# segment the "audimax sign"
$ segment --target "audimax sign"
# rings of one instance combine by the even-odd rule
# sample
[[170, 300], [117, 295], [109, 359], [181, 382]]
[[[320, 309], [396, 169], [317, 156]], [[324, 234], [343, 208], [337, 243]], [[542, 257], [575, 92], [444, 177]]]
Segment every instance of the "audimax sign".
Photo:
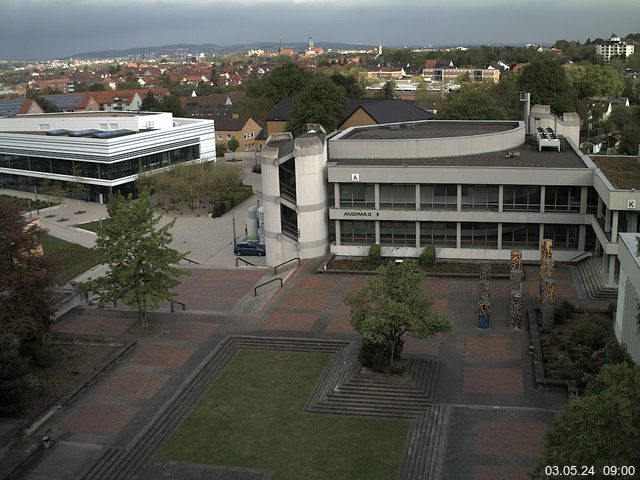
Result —
[[343, 217], [377, 217], [381, 214], [380, 213], [376, 211], [371, 211], [351, 210], [347, 210], [343, 211]]

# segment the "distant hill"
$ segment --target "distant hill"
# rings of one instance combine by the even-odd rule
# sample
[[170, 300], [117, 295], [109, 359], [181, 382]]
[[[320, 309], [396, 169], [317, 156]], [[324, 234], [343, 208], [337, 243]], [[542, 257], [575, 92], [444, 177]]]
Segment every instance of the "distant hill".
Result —
[[[91, 59], [151, 56], [157, 57], [180, 49], [184, 49], [186, 54], [195, 55], [202, 52], [208, 55], [217, 54], [227, 54], [239, 52], [244, 52], [251, 49], [261, 49], [267, 51], [274, 51], [278, 49], [280, 44], [275, 42], [257, 42], [253, 43], [223, 46], [212, 44], [203, 44], [199, 45], [191, 44], [176, 44], [161, 46], [140, 47], [118, 50], [110, 50], [78, 53], [70, 56], [72, 58], [93, 58]], [[326, 49], [331, 49], [336, 50], [340, 49], [351, 50], [370, 49], [378, 47], [373, 45], [356, 44], [333, 42], [315, 42], [316, 46]], [[283, 47], [287, 48], [291, 48], [297, 51], [304, 51], [307, 47], [307, 43], [283, 43]]]

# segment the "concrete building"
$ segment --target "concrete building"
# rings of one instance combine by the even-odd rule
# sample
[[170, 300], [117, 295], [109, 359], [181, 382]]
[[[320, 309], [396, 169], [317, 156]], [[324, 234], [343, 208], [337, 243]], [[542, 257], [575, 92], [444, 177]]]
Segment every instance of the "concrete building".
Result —
[[424, 67], [422, 74], [423, 78], [428, 82], [455, 83], [459, 83], [463, 78], [467, 78], [471, 81], [476, 82], [489, 82], [498, 83], [500, 78], [500, 70], [492, 67], [484, 68], [468, 68], [446, 67]]
[[119, 113], [87, 112], [80, 113], [29, 115], [0, 119], [0, 187], [32, 191], [45, 183], [58, 182], [80, 182], [89, 186], [89, 198], [97, 201], [101, 194], [105, 201], [114, 189], [127, 193], [133, 191], [133, 185], [140, 173], [158, 171], [180, 163], [215, 161], [215, 139], [214, 122], [206, 120], [175, 118], [169, 113]]
[[329, 135], [310, 133], [294, 141], [288, 133], [270, 137], [262, 153], [264, 207], [268, 238], [267, 263], [271, 266], [294, 257], [320, 255], [327, 251], [344, 256], [366, 256], [372, 244], [381, 244], [383, 256], [395, 257], [418, 256], [426, 245], [435, 245], [439, 259], [507, 259], [512, 248], [522, 249], [525, 261], [538, 261], [540, 241], [544, 238], [554, 239], [554, 260], [569, 261], [589, 252], [596, 258], [606, 286], [616, 286], [619, 267], [617, 260], [619, 231], [638, 232], [638, 213], [640, 202], [640, 168], [609, 158], [592, 160], [577, 149], [578, 115], [566, 113], [562, 119], [548, 113], [548, 107], [533, 106], [527, 133], [524, 121], [423, 121], [355, 127]]
[[596, 44], [596, 54], [603, 56], [605, 63], [608, 63], [612, 57], [625, 57], [625, 58], [634, 53], [634, 45], [621, 41], [620, 37], [614, 34], [607, 40], [602, 43]]
[[620, 264], [619, 286], [618, 291], [617, 308], [614, 327], [614, 331], [618, 341], [625, 344], [631, 356], [636, 363], [640, 363], [640, 336], [637, 319], [638, 311], [638, 304], [640, 300], [640, 258], [636, 253], [637, 249], [638, 235], [634, 233], [620, 233], [618, 257]]

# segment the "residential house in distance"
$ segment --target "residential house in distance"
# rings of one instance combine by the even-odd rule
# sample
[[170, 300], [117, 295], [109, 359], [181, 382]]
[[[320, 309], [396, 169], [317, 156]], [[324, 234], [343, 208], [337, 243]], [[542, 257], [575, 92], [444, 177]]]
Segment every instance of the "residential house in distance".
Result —
[[382, 66], [371, 70], [367, 71], [367, 78], [371, 79], [375, 78], [387, 80], [392, 79], [401, 79], [407, 75], [403, 67], [390, 67]]
[[425, 66], [422, 73], [423, 78], [428, 82], [459, 83], [463, 78], [467, 78], [471, 81], [478, 82], [489, 82], [498, 83], [500, 76], [500, 70], [491, 66], [484, 68], [459, 68], [451, 66], [444, 67], [440, 66], [430, 67]]
[[19, 115], [43, 113], [43, 111], [37, 103], [32, 99], [24, 97], [14, 97], [10, 98], [0, 98], [0, 117], [14, 117]]
[[92, 94], [99, 106], [100, 111], [138, 111], [141, 109], [142, 99], [135, 90], [124, 90], [120, 91], [108, 91], [92, 92]]
[[250, 117], [233, 112], [229, 107], [218, 109], [215, 115], [206, 117], [215, 121], [216, 139], [216, 143], [225, 143], [229, 141], [233, 138], [237, 140], [239, 145], [236, 152], [249, 152], [256, 151], [256, 140], [263, 128], [254, 120]]
[[602, 112], [602, 120], [608, 119], [612, 112], [614, 107], [619, 106], [627, 107], [631, 105], [630, 104], [628, 97], [604, 96], [597, 96], [593, 97], [588, 97], [587, 99], [589, 106], [590, 110], [597, 108]]
[[40, 97], [54, 104], [58, 107], [58, 113], [80, 112], [99, 111], [100, 107], [98, 103], [93, 96], [93, 92], [89, 92], [85, 93], [58, 94], [50, 95], [43, 95]]
[[[405, 100], [393, 99], [359, 98], [349, 100], [345, 113], [339, 124], [338, 129], [342, 130], [354, 126], [375, 125], [384, 123], [423, 120], [429, 120], [434, 118], [433, 114], [418, 107], [413, 103]], [[285, 97], [271, 109], [266, 118], [267, 126], [267, 135], [284, 132], [288, 117], [288, 113], [293, 105], [293, 98]]]
[[243, 90], [236, 92], [232, 92], [202, 96], [188, 97], [183, 97], [181, 100], [183, 106], [184, 112], [186, 116], [206, 118], [217, 116], [219, 108], [230, 107], [238, 103], [246, 94]]
[[621, 38], [615, 34], [612, 34], [609, 40], [596, 44], [596, 54], [603, 56], [605, 63], [609, 63], [612, 57], [628, 57], [634, 53], [634, 45], [621, 41]]

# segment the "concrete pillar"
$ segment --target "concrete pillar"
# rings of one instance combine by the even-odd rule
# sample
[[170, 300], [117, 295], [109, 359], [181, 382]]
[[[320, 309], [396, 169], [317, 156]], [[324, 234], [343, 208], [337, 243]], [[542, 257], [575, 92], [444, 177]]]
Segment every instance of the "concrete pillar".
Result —
[[616, 255], [609, 255], [609, 264], [608, 275], [607, 286], [616, 286], [615, 277], [616, 263], [617, 259]]
[[545, 206], [546, 186], [544, 185], [541, 186], [540, 197], [540, 212], [543, 213], [544, 213], [545, 209]]
[[602, 217], [603, 203], [603, 202], [600, 196], [598, 196], [597, 203], [597, 218], [598, 218]]
[[375, 220], [375, 242], [376, 244], [380, 244], [380, 221]]
[[616, 244], [617, 240], [619, 215], [619, 210], [618, 212], [617, 210], [612, 212], [611, 233], [611, 242]]
[[606, 210], [605, 219], [605, 233], [607, 233], [611, 232], [611, 210], [609, 209]]
[[578, 246], [578, 250], [583, 251], [585, 250], [586, 227], [586, 225], [580, 225], [579, 227]]
[[341, 246], [341, 222], [340, 220], [336, 220], [334, 221], [335, 225], [335, 242], [336, 246]]
[[539, 227], [539, 240], [538, 244], [541, 245], [544, 238], [544, 224], [540, 224]]
[[603, 251], [602, 260], [601, 271], [602, 273], [606, 273], [608, 268], [608, 255], [604, 253], [604, 245], [603, 247]]
[[498, 234], [497, 243], [497, 249], [500, 250], [502, 249], [502, 230], [503, 228], [502, 223], [498, 223], [498, 231], [497, 236]]
[[[503, 212], [504, 192], [504, 185], [499, 185], [499, 191], [498, 208], [498, 212]], [[499, 245], [498, 249], [502, 248], [500, 246], [501, 243], [500, 236], [498, 242]]]
[[580, 213], [585, 215], [587, 211], [588, 187], [584, 186], [582, 186], [580, 192]]
[[461, 248], [461, 222], [457, 222], [456, 225], [457, 232], [456, 233], [456, 248], [459, 249]]
[[457, 210], [458, 212], [462, 211], [462, 186], [463, 185], [459, 184], [457, 186]]
[[374, 186], [374, 205], [376, 210], [380, 210], [380, 186], [377, 182]]
[[415, 201], [416, 205], [415, 209], [418, 210], [420, 210], [420, 184], [416, 184], [415, 187]]
[[416, 248], [420, 248], [421, 243], [420, 242], [420, 223], [421, 222], [417, 221], [415, 223], [415, 233], [416, 237], [415, 244]]
[[339, 209], [340, 207], [340, 184], [335, 182], [334, 187], [334, 200], [335, 208]]

